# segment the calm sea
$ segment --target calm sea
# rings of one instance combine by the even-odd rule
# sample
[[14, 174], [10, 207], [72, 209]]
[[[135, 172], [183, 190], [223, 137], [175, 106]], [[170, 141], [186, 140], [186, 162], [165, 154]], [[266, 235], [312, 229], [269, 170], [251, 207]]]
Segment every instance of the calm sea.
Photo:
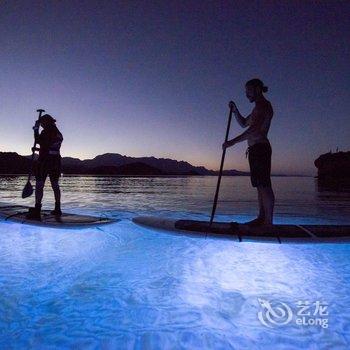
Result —
[[[61, 182], [63, 206], [65, 210], [79, 212], [111, 213], [121, 218], [128, 218], [140, 214], [154, 214], [187, 217], [199, 217], [207, 218], [210, 214], [217, 181], [217, 177], [62, 177]], [[350, 223], [350, 192], [320, 191], [314, 178], [310, 177], [273, 177], [272, 181], [276, 198], [275, 212], [276, 222], [294, 222], [337, 223]], [[257, 197], [256, 190], [251, 187], [249, 177], [223, 177], [217, 213], [217, 220], [249, 218], [257, 214]], [[0, 182], [0, 202], [33, 205], [33, 197], [25, 200], [21, 200], [21, 191], [26, 181], [26, 177], [1, 177]], [[44, 207], [53, 207], [53, 194], [47, 181], [44, 199]]]

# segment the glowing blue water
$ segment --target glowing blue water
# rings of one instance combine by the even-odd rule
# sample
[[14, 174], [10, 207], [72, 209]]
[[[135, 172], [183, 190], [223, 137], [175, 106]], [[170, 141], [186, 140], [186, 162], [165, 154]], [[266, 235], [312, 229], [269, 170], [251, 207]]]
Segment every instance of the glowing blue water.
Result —
[[[242, 243], [175, 236], [137, 226], [130, 221], [133, 216], [141, 214], [158, 214], [175, 217], [207, 218], [210, 211], [216, 178], [63, 178], [64, 204], [67, 211], [109, 215], [123, 219], [119, 223], [97, 229], [71, 230], [59, 230], [27, 226], [6, 222], [0, 223], [0, 348], [62, 348], [211, 349], [348, 349], [350, 344], [349, 290], [350, 286], [350, 245], [284, 245], [257, 243]], [[277, 222], [301, 222], [350, 223], [350, 198], [349, 193], [317, 192], [312, 178], [274, 178]], [[224, 178], [218, 220], [243, 220], [251, 218], [256, 212], [256, 195], [250, 187], [249, 178]], [[328, 327], [297, 325], [294, 321], [297, 301], [328, 302]], [[261, 323], [257, 314], [263, 310], [257, 299], [287, 303], [294, 312], [293, 320], [285, 325], [273, 325], [269, 328]], [[30, 203], [18, 200], [25, 178], [2, 178], [0, 184], [1, 202]], [[52, 194], [46, 197], [48, 207], [52, 206]]]

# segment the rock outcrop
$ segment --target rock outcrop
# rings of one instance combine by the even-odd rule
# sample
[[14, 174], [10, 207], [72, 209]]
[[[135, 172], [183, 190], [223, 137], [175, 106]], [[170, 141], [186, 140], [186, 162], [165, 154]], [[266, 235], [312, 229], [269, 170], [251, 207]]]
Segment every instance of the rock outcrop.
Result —
[[319, 184], [324, 185], [342, 185], [350, 183], [350, 151], [346, 152], [338, 152], [334, 153], [330, 152], [322, 155], [317, 158], [314, 163], [318, 170], [318, 176], [317, 176]]

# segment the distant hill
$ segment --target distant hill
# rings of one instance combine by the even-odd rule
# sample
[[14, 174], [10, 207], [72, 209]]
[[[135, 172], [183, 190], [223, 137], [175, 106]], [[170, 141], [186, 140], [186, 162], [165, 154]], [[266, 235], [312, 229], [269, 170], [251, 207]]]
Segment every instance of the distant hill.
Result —
[[141, 164], [141, 163], [158, 170], [165, 175], [216, 175], [215, 171], [208, 170], [204, 167], [196, 167], [187, 162], [174, 160], [170, 159], [150, 157], [133, 157], [123, 156], [119, 154], [107, 153], [105, 154], [99, 155], [92, 159], [82, 160], [84, 161], [74, 158], [63, 158], [62, 164], [64, 173], [73, 173], [75, 169], [79, 174], [82, 171], [86, 172], [88, 170], [97, 169], [101, 167], [120, 167], [135, 163]]
[[[202, 166], [194, 166], [187, 162], [183, 161], [179, 161], [167, 158], [143, 157], [131, 157], [125, 156], [115, 153], [106, 153], [95, 157], [92, 159], [81, 160], [77, 158], [67, 157], [62, 157], [62, 171], [64, 174], [85, 175], [146, 175], [154, 176], [169, 175], [198, 175], [213, 176], [218, 175], [218, 171], [210, 170]], [[0, 152], [0, 174], [27, 174], [30, 166], [30, 161], [31, 155], [22, 156], [14, 152]], [[249, 176], [249, 172], [240, 171], [233, 169], [223, 171], [223, 175], [228, 176]], [[285, 174], [274, 174], [274, 176], [289, 176]]]
[[29, 172], [30, 167], [31, 163], [29, 159], [18, 154], [14, 152], [0, 152], [0, 174], [25, 174]]
[[[187, 162], [164, 158], [146, 157], [133, 157], [123, 156], [119, 154], [107, 153], [102, 155], [99, 155], [92, 159], [81, 160], [77, 158], [67, 157], [62, 157], [62, 170], [64, 174], [68, 174], [114, 175], [150, 175], [154, 176], [161, 175], [217, 175], [218, 171], [209, 170], [202, 166], [194, 166]], [[12, 152], [0, 152], [0, 174], [26, 174], [30, 166], [30, 156], [22, 156]], [[229, 176], [242, 175], [249, 175], [249, 173], [235, 170], [225, 170], [223, 174]]]
[[93, 168], [89, 172], [90, 174], [99, 175], [154, 175], [152, 176], [160, 175], [164, 175], [162, 171], [156, 168], [150, 166], [140, 162], [132, 163], [124, 165], [118, 167], [114, 166], [101, 166]]

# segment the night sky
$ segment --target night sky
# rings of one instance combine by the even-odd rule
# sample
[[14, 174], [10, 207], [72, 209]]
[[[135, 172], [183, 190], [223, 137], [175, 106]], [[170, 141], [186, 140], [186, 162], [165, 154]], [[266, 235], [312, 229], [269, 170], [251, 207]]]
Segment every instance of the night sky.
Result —
[[[266, 96], [272, 102], [275, 112], [269, 135], [273, 150], [273, 173], [315, 174], [314, 159], [331, 149], [349, 150], [350, 130], [350, 76], [349, 67], [350, 1], [85, 1], [72, 1], [0, 1], [1, 78], [0, 150], [29, 154], [33, 137], [31, 128], [36, 117], [36, 108], [44, 108], [58, 120], [57, 124], [65, 137], [61, 155], [88, 158], [107, 152], [136, 156], [168, 157], [215, 169], [219, 167], [221, 149], [226, 127], [229, 99], [235, 100], [243, 116], [249, 114], [253, 106], [245, 97], [244, 84], [248, 80], [259, 76], [270, 89]], [[226, 167], [247, 170], [249, 166], [244, 155], [246, 141], [228, 150]], [[244, 131], [234, 120], [231, 130], [232, 137]]]

